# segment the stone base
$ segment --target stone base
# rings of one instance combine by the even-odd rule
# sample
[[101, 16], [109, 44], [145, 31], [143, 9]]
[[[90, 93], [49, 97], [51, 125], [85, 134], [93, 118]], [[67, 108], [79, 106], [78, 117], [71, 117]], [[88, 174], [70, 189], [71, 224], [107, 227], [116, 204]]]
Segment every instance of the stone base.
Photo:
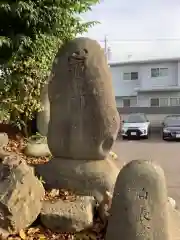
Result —
[[74, 160], [54, 158], [47, 163], [42, 165], [35, 165], [35, 171], [38, 177], [42, 177], [42, 178], [45, 183], [45, 188], [48, 189], [54, 188], [57, 189], [61, 188], [66, 189], [73, 191], [78, 195], [90, 196], [94, 196], [99, 202], [101, 202], [106, 191], [111, 192], [113, 191], [115, 182], [118, 174], [119, 173], [119, 169], [116, 164], [116, 161], [111, 159], [101, 160]]
[[95, 205], [95, 201], [93, 197], [77, 197], [75, 201], [64, 201], [60, 199], [53, 202], [48, 200], [44, 201], [40, 216], [41, 216], [41, 220], [42, 224], [53, 231], [57, 232], [72, 233], [79, 232], [88, 228], [92, 227], [93, 223], [94, 211]]

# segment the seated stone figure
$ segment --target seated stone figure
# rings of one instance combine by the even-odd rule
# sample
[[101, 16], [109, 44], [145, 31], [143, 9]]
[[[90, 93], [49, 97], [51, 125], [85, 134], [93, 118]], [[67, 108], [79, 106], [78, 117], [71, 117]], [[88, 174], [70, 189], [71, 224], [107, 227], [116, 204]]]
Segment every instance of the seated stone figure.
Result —
[[48, 87], [48, 93], [50, 104], [50, 118], [47, 137], [48, 141], [48, 145], [53, 157], [47, 164], [36, 166], [37, 175], [42, 176], [47, 188], [62, 188], [71, 190], [80, 195], [94, 195], [98, 201], [101, 201], [106, 191], [112, 192], [119, 170], [115, 163], [117, 160], [112, 159], [109, 153], [117, 136], [119, 128], [119, 114], [116, 107], [115, 98], [113, 91], [111, 75], [104, 52], [104, 51], [96, 41], [86, 38], [77, 38], [64, 45], [58, 52], [53, 64], [52, 71]]

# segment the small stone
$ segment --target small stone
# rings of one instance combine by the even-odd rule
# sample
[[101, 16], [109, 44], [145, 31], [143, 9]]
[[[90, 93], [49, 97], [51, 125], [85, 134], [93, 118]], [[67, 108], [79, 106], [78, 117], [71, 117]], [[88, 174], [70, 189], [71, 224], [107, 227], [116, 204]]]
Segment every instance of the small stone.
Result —
[[9, 141], [9, 139], [7, 133], [0, 133], [0, 147], [4, 147], [7, 146], [7, 145]]
[[49, 197], [54, 197], [58, 196], [60, 192], [59, 193], [59, 189], [52, 189], [49, 194], [51, 196]]
[[79, 232], [86, 229], [90, 227], [92, 227], [93, 223], [94, 209], [95, 205], [95, 201], [93, 197], [87, 197], [89, 196], [82, 197], [78, 196], [75, 201], [71, 202], [72, 201], [64, 201], [60, 199], [55, 201], [55, 202], [48, 201], [44, 201], [40, 216], [42, 222], [44, 226], [52, 230], [53, 231], [70, 233]]
[[1, 228], [0, 229], [0, 239], [3, 240], [5, 240], [9, 238], [7, 237], [11, 234], [9, 232]]
[[50, 156], [51, 154], [47, 143], [45, 143], [41, 142], [39, 143], [35, 141], [33, 142], [29, 142], [25, 148], [24, 151], [25, 155], [33, 157], [43, 157]]
[[42, 200], [44, 196], [45, 192], [43, 187], [40, 181], [35, 177], [34, 173], [33, 168], [28, 166], [25, 161], [21, 159], [16, 155], [10, 155], [5, 157], [3, 161], [0, 165], [0, 225], [2, 229], [11, 233], [18, 232], [22, 229], [26, 228], [34, 222], [39, 214], [42, 206]]
[[10, 153], [6, 151], [2, 148], [0, 146], [0, 161], [3, 161], [6, 156], [10, 155]]

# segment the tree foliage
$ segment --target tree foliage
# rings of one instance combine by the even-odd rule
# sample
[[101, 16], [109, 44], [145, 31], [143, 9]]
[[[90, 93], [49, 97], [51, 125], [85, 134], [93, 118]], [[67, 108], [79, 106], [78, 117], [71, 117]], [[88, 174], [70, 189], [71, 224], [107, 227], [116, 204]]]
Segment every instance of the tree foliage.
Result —
[[99, 2], [98, 0], [12, 0], [6, 0], [0, 2], [0, 62], [2, 70], [0, 85], [0, 97], [1, 107], [10, 113], [11, 121], [24, 130], [27, 135], [28, 131], [28, 122], [33, 119], [35, 112], [41, 111], [40, 98], [40, 92], [48, 77], [54, 57], [60, 45], [80, 34], [86, 31], [97, 22], [82, 22], [78, 15], [89, 10], [90, 10], [93, 5]]

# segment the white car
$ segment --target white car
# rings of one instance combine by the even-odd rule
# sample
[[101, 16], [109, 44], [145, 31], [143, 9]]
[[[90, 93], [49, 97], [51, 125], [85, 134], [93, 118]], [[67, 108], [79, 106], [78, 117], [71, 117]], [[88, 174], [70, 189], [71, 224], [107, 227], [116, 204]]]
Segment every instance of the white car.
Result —
[[150, 123], [145, 114], [139, 113], [135, 113], [137, 114], [130, 114], [122, 123], [121, 134], [123, 138], [124, 139], [132, 137], [136, 137], [140, 138], [142, 137], [147, 139], [149, 137], [150, 127]]

